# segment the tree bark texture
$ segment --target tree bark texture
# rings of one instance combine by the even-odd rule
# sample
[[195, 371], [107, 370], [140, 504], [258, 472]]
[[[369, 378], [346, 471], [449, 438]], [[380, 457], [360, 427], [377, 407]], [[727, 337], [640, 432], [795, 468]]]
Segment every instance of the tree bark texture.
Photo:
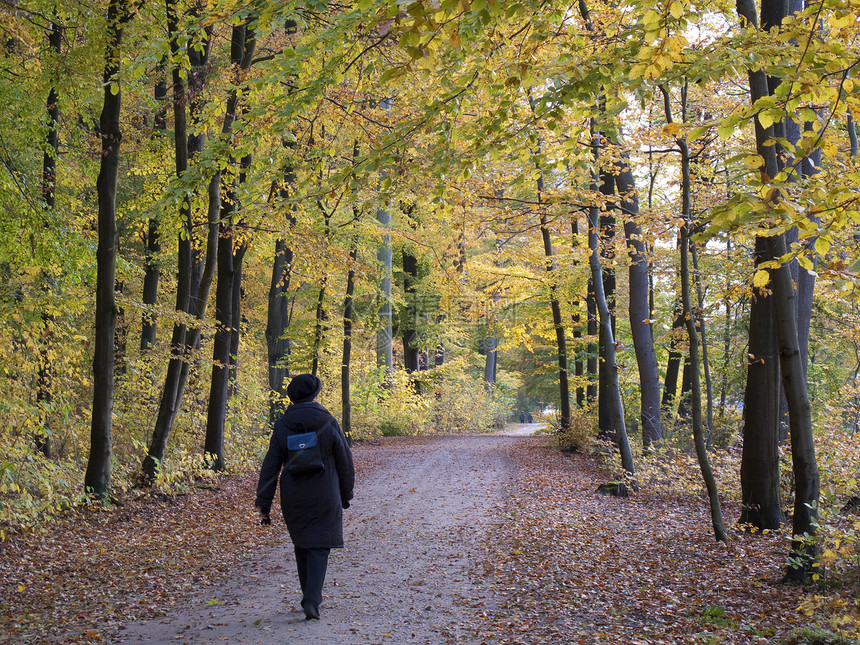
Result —
[[640, 417], [643, 445], [646, 449], [663, 438], [660, 410], [660, 384], [651, 326], [650, 287], [648, 260], [640, 226], [637, 220], [639, 213], [639, 200], [631, 167], [626, 159], [615, 178], [623, 215], [625, 238], [630, 259], [629, 266], [629, 302], [628, 309], [634, 349], [637, 361], [640, 385]]
[[112, 448], [112, 421], [114, 394], [114, 347], [116, 320], [115, 282], [118, 238], [116, 219], [116, 197], [121, 138], [119, 118], [121, 110], [120, 67], [120, 50], [123, 33], [123, 23], [129, 19], [129, 3], [125, 0], [110, 0], [107, 18], [107, 42], [103, 80], [105, 87], [103, 108], [100, 116], [101, 154], [100, 171], [97, 180], [98, 208], [98, 233], [95, 334], [93, 366], [93, 396], [90, 451], [84, 482], [85, 490], [97, 498], [110, 500]]
[[602, 169], [600, 173], [599, 191], [607, 198], [605, 211], [600, 214], [599, 233], [602, 273], [601, 277], [602, 289], [610, 319], [609, 328], [604, 326], [601, 319], [598, 325], [599, 347], [598, 372], [598, 424], [601, 434], [609, 433], [613, 424], [611, 406], [611, 367], [606, 358], [607, 346], [606, 329], [611, 330], [613, 339], [615, 332], [615, 304], [616, 278], [614, 270], [611, 265], [614, 261], [613, 243], [616, 223], [611, 209], [615, 207], [610, 201], [614, 195], [615, 186], [614, 177], [609, 169]]
[[357, 245], [357, 239], [350, 251], [350, 263], [347, 275], [347, 282], [343, 310], [343, 349], [341, 373], [342, 413], [342, 428], [349, 442], [352, 443], [351, 408], [351, 361], [353, 318], [354, 313], [353, 306], [353, 297], [356, 277]]
[[[148, 221], [145, 237], [144, 262], [145, 269], [142, 292], [142, 300], [144, 307], [154, 308], [157, 303], [158, 287], [160, 275], [158, 260], [161, 248], [159, 234], [159, 218], [153, 215]], [[155, 85], [154, 96], [157, 106], [154, 118], [154, 129], [157, 136], [164, 136], [167, 129], [167, 85], [164, 76], [163, 60], [157, 67], [158, 78]], [[157, 337], [157, 323], [155, 313], [144, 309], [142, 316], [142, 321], [140, 343], [140, 351], [150, 350], [154, 345]]]
[[404, 351], [404, 368], [409, 373], [419, 372], [419, 354], [417, 326], [417, 320], [419, 315], [417, 297], [416, 285], [418, 278], [418, 269], [417, 258], [411, 253], [404, 249], [402, 255], [402, 263], [404, 275], [404, 294], [406, 301], [403, 318], [400, 322]]
[[[225, 468], [224, 435], [228, 401], [230, 350], [234, 325], [239, 323], [233, 317], [234, 289], [241, 288], [241, 265], [247, 247], [243, 240], [237, 238], [237, 228], [232, 222], [237, 209], [236, 183], [241, 178], [224, 173], [222, 177], [222, 192], [227, 197], [221, 202], [220, 225], [217, 250], [216, 326], [213, 343], [212, 371], [204, 446], [204, 451], [213, 470], [220, 471]], [[231, 42], [231, 58], [236, 76], [236, 85], [240, 84], [242, 72], [250, 68], [256, 42], [249, 18], [247, 22], [233, 28]], [[229, 133], [240, 111], [238, 90], [234, 88], [228, 100], [222, 132]], [[228, 165], [235, 165], [233, 158]], [[247, 163], [247, 158], [242, 160], [243, 164]]]
[[[39, 351], [36, 393], [40, 421], [35, 438], [35, 449], [50, 459], [52, 452], [51, 438], [52, 434], [50, 412], [53, 400], [53, 362], [50, 357], [53, 343], [54, 316], [44, 310], [41, 316], [43, 328]], [[42, 196], [45, 207], [49, 213], [55, 209], [56, 181], [56, 168], [59, 151], [59, 95], [56, 88], [53, 84], [46, 99], [46, 112], [48, 123], [43, 160], [42, 183]], [[55, 20], [48, 31], [48, 44], [51, 51], [55, 56], [60, 56], [64, 28]], [[48, 273], [43, 271], [43, 284], [46, 292], [50, 290], [53, 279]]]
[[[598, 313], [601, 337], [606, 339], [602, 357], [607, 364], [605, 371], [601, 372], [601, 378], [606, 378], [605, 389], [601, 389], [601, 397], [606, 393], [611, 426], [605, 430], [611, 435], [619, 449], [622, 468], [631, 478], [635, 473], [633, 458], [626, 430], [625, 417], [618, 376], [618, 369], [615, 352], [613, 321], [604, 289], [603, 270], [601, 264], [600, 241], [602, 224], [597, 207], [592, 206], [588, 209], [589, 229], [588, 240], [590, 273], [593, 282], [596, 308]], [[597, 136], [592, 144], [595, 162], [599, 157]], [[596, 192], [598, 183], [596, 176], [592, 183], [592, 189]]]
[[[551, 233], [545, 211], [542, 209], [540, 215], [540, 225], [545, 257], [545, 267], [549, 282], [549, 293], [552, 318], [556, 336], [556, 340], [559, 382], [559, 426], [563, 431], [570, 427], [571, 416], [568, 360], [565, 330], [561, 312], [561, 308], [556, 285], [554, 253], [551, 237]], [[544, 188], [544, 181], [542, 173], [537, 179], [537, 197], [540, 204]], [[496, 353], [495, 344], [496, 339], [493, 337], [494, 345], [492, 352], [495, 358]]]
[[[773, 298], [772, 320], [777, 339], [782, 382], [789, 410], [789, 416], [793, 473], [795, 478], [795, 498], [792, 532], [793, 536], [786, 578], [804, 582], [812, 571], [816, 548], [811, 536], [815, 536], [819, 487], [819, 476], [815, 457], [810, 409], [797, 329], [796, 298], [788, 265], [784, 264], [771, 271]], [[757, 117], [755, 123], [757, 151], [764, 160], [764, 171], [770, 179], [776, 177], [780, 169], [777, 146], [773, 145], [773, 128], [763, 128]], [[787, 3], [783, 0], [762, 0], [762, 29], [768, 29], [779, 26], [787, 15]], [[751, 102], [771, 94], [772, 88], [764, 71], [750, 69], [749, 74]], [[779, 260], [786, 252], [785, 236], [780, 234], [766, 238], [762, 243], [766, 260]], [[738, 14], [752, 26], [756, 25], [755, 3], [750, 0], [738, 0]], [[778, 397], [774, 406], [778, 410]], [[775, 195], [768, 200], [779, 199]]]

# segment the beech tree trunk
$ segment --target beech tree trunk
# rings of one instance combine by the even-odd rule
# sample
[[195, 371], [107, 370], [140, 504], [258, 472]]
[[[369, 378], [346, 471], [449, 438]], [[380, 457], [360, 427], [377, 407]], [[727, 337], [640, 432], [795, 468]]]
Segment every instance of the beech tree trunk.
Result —
[[622, 211], [624, 215], [624, 229], [629, 256], [629, 317], [640, 382], [640, 417], [643, 446], [646, 450], [654, 443], [664, 438], [660, 415], [660, 384], [651, 326], [650, 285], [647, 256], [641, 230], [637, 220], [639, 213], [639, 200], [632, 171], [626, 157], [616, 177], [616, 182]]
[[[146, 351], [152, 348], [156, 341], [157, 333], [157, 326], [156, 317], [153, 311], [147, 311], [146, 307], [154, 308], [157, 303], [158, 287], [160, 275], [158, 263], [158, 256], [160, 252], [159, 223], [158, 217], [153, 216], [149, 218], [144, 241], [144, 276], [142, 292], [143, 311], [140, 344], [140, 351]], [[154, 96], [157, 106], [154, 117], [154, 129], [157, 136], [164, 136], [167, 129], [167, 85], [164, 75], [163, 59], [157, 67], [158, 78], [155, 85]]]
[[[618, 376], [618, 367], [615, 354], [614, 330], [612, 324], [612, 319], [604, 290], [599, 247], [600, 229], [599, 209], [591, 205], [588, 209], [589, 229], [589, 261], [591, 277], [594, 284], [595, 302], [599, 318], [601, 337], [605, 339], [603, 359], [607, 364], [605, 371], [606, 379], [606, 389], [601, 391], [601, 397], [605, 390], [612, 426], [606, 430], [618, 446], [623, 470], [631, 477], [635, 474], [634, 464], [626, 429], [625, 417]], [[598, 158], [598, 141], [592, 141], [595, 162]], [[596, 192], [597, 184], [596, 178], [592, 184], [592, 189]]]
[[[241, 266], [247, 246], [242, 239], [237, 239], [237, 227], [231, 222], [237, 209], [236, 184], [240, 177], [225, 175], [221, 191], [227, 196], [221, 203], [220, 224], [217, 251], [216, 326], [213, 343], [212, 371], [207, 416], [204, 450], [211, 468], [216, 471], [224, 470], [226, 463], [224, 452], [224, 432], [228, 401], [230, 352], [233, 327], [240, 322], [233, 317], [234, 289], [241, 289]], [[246, 22], [233, 27], [231, 41], [231, 60], [236, 70], [235, 84], [240, 85], [242, 73], [250, 67], [256, 43], [255, 35], [250, 25], [254, 17], [249, 17]], [[222, 132], [229, 134], [240, 110], [238, 89], [234, 87], [229, 97]], [[229, 165], [234, 165], [236, 161], [231, 158]]]
[[681, 265], [682, 299], [684, 314], [689, 342], [689, 348], [691, 380], [691, 410], [694, 441], [699, 465], [708, 495], [713, 529], [716, 540], [724, 542], [728, 541], [723, 521], [716, 480], [710, 465], [707, 449], [703, 422], [699, 373], [699, 332], [696, 321], [696, 315], [692, 307], [690, 293], [689, 249], [688, 224], [682, 226]]
[[[613, 425], [611, 393], [612, 368], [607, 358], [607, 342], [606, 329], [611, 330], [613, 339], [615, 334], [615, 301], [616, 279], [611, 263], [614, 259], [613, 243], [615, 232], [615, 219], [612, 213], [613, 204], [607, 200], [605, 211], [600, 214], [600, 222], [599, 237], [602, 269], [601, 282], [604, 298], [610, 318], [608, 328], [604, 326], [598, 315], [599, 356], [598, 361], [598, 424], [601, 436], [609, 434]], [[614, 196], [614, 178], [608, 168], [600, 171], [599, 191], [609, 200]], [[601, 135], [601, 144], [605, 142]], [[595, 296], [598, 290], [595, 284]], [[599, 313], [599, 303], [597, 309]]]
[[85, 490], [94, 497], [107, 501], [111, 498], [112, 423], [114, 392], [114, 349], [116, 318], [115, 282], [118, 238], [116, 219], [116, 196], [121, 136], [119, 119], [121, 110], [120, 53], [124, 24], [130, 17], [128, 0], [111, 0], [108, 7], [107, 24], [107, 41], [103, 79], [105, 87], [103, 108], [100, 117], [101, 153], [100, 170], [97, 181], [98, 207], [98, 234], [95, 333], [93, 368], [93, 396], [90, 451], [84, 482]]
[[[545, 257], [545, 267], [549, 282], [549, 292], [552, 317], [556, 338], [559, 384], [559, 426], [563, 431], [570, 427], [571, 414], [567, 348], [565, 332], [556, 282], [555, 271], [554, 253], [549, 226], [545, 210], [540, 205], [544, 189], [544, 180], [542, 171], [537, 180], [537, 199], [540, 210], [540, 225]], [[494, 344], [492, 351], [494, 358], [496, 353], [495, 342], [493, 337]]]
[[[51, 359], [53, 340], [54, 316], [44, 310], [41, 316], [43, 328], [39, 351], [36, 394], [40, 423], [35, 436], [35, 449], [49, 459], [52, 453], [51, 439], [52, 435], [50, 411], [53, 400], [52, 390], [53, 382], [53, 363]], [[58, 134], [59, 116], [59, 97], [56, 87], [52, 85], [46, 101], [46, 112], [48, 123], [43, 160], [42, 185], [42, 196], [46, 210], [52, 212], [55, 207], [56, 183], [56, 164], [59, 152], [59, 138]], [[60, 55], [64, 30], [58, 21], [53, 21], [48, 34], [48, 44], [51, 51], [56, 56]], [[50, 289], [53, 279], [47, 272], [43, 271], [43, 287], [47, 293]]]
[[[292, 274], [293, 252], [283, 236], [276, 239], [271, 280], [268, 296], [267, 323], [265, 334], [267, 350], [269, 397], [269, 419], [272, 424], [285, 410], [286, 395], [284, 383], [289, 374], [290, 340], [286, 335], [290, 320], [288, 292]], [[292, 164], [288, 163], [284, 169], [284, 178], [275, 192], [282, 201], [288, 199], [295, 180], [295, 176]], [[285, 216], [288, 227], [292, 228], [296, 221], [291, 210], [286, 210]]]
[[346, 293], [344, 300], [343, 329], [344, 333], [341, 378], [342, 406], [342, 428], [349, 442], [352, 443], [351, 408], [351, 377], [350, 373], [351, 363], [353, 317], [353, 297], [356, 277], [357, 245], [356, 239], [350, 252], [350, 263], [347, 275]]
[[669, 350], [661, 404], [664, 409], [671, 410], [673, 417], [676, 411], [674, 404], [677, 398], [678, 384], [678, 379], [683, 356], [678, 350], [679, 340], [679, 334], [684, 327], [683, 311], [679, 297], [675, 304], [672, 328], [670, 336]]
[[[591, 407], [598, 399], [598, 363], [599, 355], [597, 342], [590, 340], [587, 347], [586, 370], [588, 381], [586, 388], [586, 404]], [[587, 321], [587, 333], [590, 339], [595, 339], [598, 335], [598, 317], [594, 284], [589, 276], [586, 299]]]
[[[381, 204], [377, 211], [377, 218], [381, 231], [381, 239], [377, 251], [377, 257], [381, 274], [379, 284], [379, 291], [380, 303], [378, 311], [378, 322], [376, 352], [377, 356], [377, 365], [383, 372], [383, 378], [387, 384], [392, 377], [394, 366], [393, 362], [392, 295], [393, 255], [390, 231], [391, 221], [391, 213], [385, 205]], [[386, 98], [381, 101], [380, 108], [390, 113], [391, 107], [390, 99]]]
[[[183, 229], [177, 236], [177, 281], [175, 310], [181, 319], [173, 325], [170, 347], [170, 356], [150, 445], [141, 467], [147, 480], [153, 480], [164, 458], [171, 430], [179, 410], [190, 363], [191, 353], [199, 338], [199, 328], [189, 330], [183, 318], [199, 313], [208, 300], [208, 285], [204, 286], [207, 298], [199, 298], [200, 285], [195, 278], [195, 253], [193, 245], [195, 234], [190, 195], [185, 195], [180, 206], [180, 219]], [[199, 152], [202, 147], [202, 138], [187, 133], [187, 106], [190, 94], [196, 96], [202, 82], [199, 70], [207, 61], [210, 41], [208, 37], [199, 47], [190, 47], [188, 53], [192, 71], [189, 77], [196, 85], [190, 93], [186, 86], [184, 73], [178, 60], [180, 51], [179, 15], [175, 0], [165, 0], [171, 53], [176, 60], [172, 71], [175, 168], [177, 178], [181, 178], [188, 168], [190, 151]], [[217, 224], [216, 237], [207, 241], [207, 262], [214, 262], [214, 245], [217, 241]], [[215, 197], [217, 202], [217, 187], [220, 176], [220, 170], [213, 179], [216, 183]], [[191, 104], [199, 106], [199, 99], [192, 97]], [[210, 223], [212, 204], [212, 192], [210, 187]], [[213, 235], [211, 223], [208, 235]], [[214, 270], [209, 270], [210, 281]]]
[[[819, 478], [812, 435], [811, 412], [806, 388], [805, 371], [802, 364], [797, 329], [796, 298], [788, 265], [784, 264], [771, 271], [773, 329], [777, 338], [782, 382], [789, 410], [789, 416], [793, 473], [795, 480], [795, 498], [792, 531], [793, 536], [786, 578], [804, 582], [812, 571], [816, 550], [813, 540], [817, 527], [817, 507], [819, 495]], [[779, 173], [778, 149], [773, 140], [773, 127], [764, 128], [757, 117], [755, 123], [757, 152], [764, 160], [764, 171], [771, 179]], [[787, 15], [787, 4], [782, 0], [762, 0], [762, 29], [779, 26]], [[749, 74], [751, 101], [755, 101], [770, 94], [772, 88], [764, 71], [750, 69]], [[784, 234], [764, 238], [762, 246], [766, 260], [780, 259], [787, 251]], [[752, 27], [757, 27], [755, 4], [750, 0], [739, 0], [737, 4], [738, 13]], [[778, 397], [774, 406], [778, 410]], [[768, 199], [779, 199], [775, 196]]]
[[404, 352], [404, 368], [409, 374], [420, 370], [417, 325], [417, 320], [419, 315], [417, 297], [416, 283], [418, 279], [418, 269], [417, 258], [411, 253], [404, 249], [402, 255], [402, 263], [404, 275], [404, 282], [403, 286], [406, 305], [403, 318], [400, 322]]

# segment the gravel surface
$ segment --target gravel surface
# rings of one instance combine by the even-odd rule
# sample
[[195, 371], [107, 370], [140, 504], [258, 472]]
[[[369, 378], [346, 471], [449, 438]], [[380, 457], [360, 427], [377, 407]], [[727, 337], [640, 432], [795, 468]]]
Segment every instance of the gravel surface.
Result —
[[515, 463], [509, 454], [535, 426], [516, 426], [505, 435], [402, 438], [354, 448], [357, 471], [355, 499], [345, 514], [345, 549], [331, 553], [320, 621], [306, 621], [299, 607], [300, 594], [292, 550], [286, 530], [273, 507], [273, 529], [283, 534], [283, 546], [251, 558], [220, 584], [193, 597], [188, 604], [150, 622], [128, 624], [117, 643], [219, 642], [252, 643], [424, 644], [475, 643], [482, 618], [495, 612], [501, 601], [492, 590], [482, 565], [486, 558], [484, 540], [496, 507], [504, 498], [507, 486], [515, 479]]

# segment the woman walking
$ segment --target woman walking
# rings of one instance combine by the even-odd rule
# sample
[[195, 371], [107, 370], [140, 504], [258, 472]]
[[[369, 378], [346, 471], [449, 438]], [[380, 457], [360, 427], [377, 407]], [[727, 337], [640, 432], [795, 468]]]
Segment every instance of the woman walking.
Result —
[[348, 507], [353, 495], [354, 475], [352, 456], [345, 436], [337, 421], [316, 399], [322, 387], [320, 379], [310, 374], [300, 374], [293, 378], [287, 388], [287, 395], [291, 402], [283, 416], [276, 420], [268, 451], [262, 464], [255, 503], [263, 525], [270, 525], [270, 510], [279, 477], [281, 506], [284, 519], [294, 546], [299, 579], [303, 596], [301, 606], [307, 619], [319, 619], [322, 591], [330, 549], [343, 547], [342, 510]]

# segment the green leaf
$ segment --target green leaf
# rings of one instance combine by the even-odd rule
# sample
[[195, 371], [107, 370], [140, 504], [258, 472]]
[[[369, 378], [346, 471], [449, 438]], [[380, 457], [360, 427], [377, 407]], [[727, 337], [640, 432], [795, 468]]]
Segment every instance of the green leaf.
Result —
[[687, 138], [688, 142], [692, 142], [697, 140], [701, 138], [704, 134], [708, 132], [710, 128], [709, 126], [699, 126], [690, 131]]

